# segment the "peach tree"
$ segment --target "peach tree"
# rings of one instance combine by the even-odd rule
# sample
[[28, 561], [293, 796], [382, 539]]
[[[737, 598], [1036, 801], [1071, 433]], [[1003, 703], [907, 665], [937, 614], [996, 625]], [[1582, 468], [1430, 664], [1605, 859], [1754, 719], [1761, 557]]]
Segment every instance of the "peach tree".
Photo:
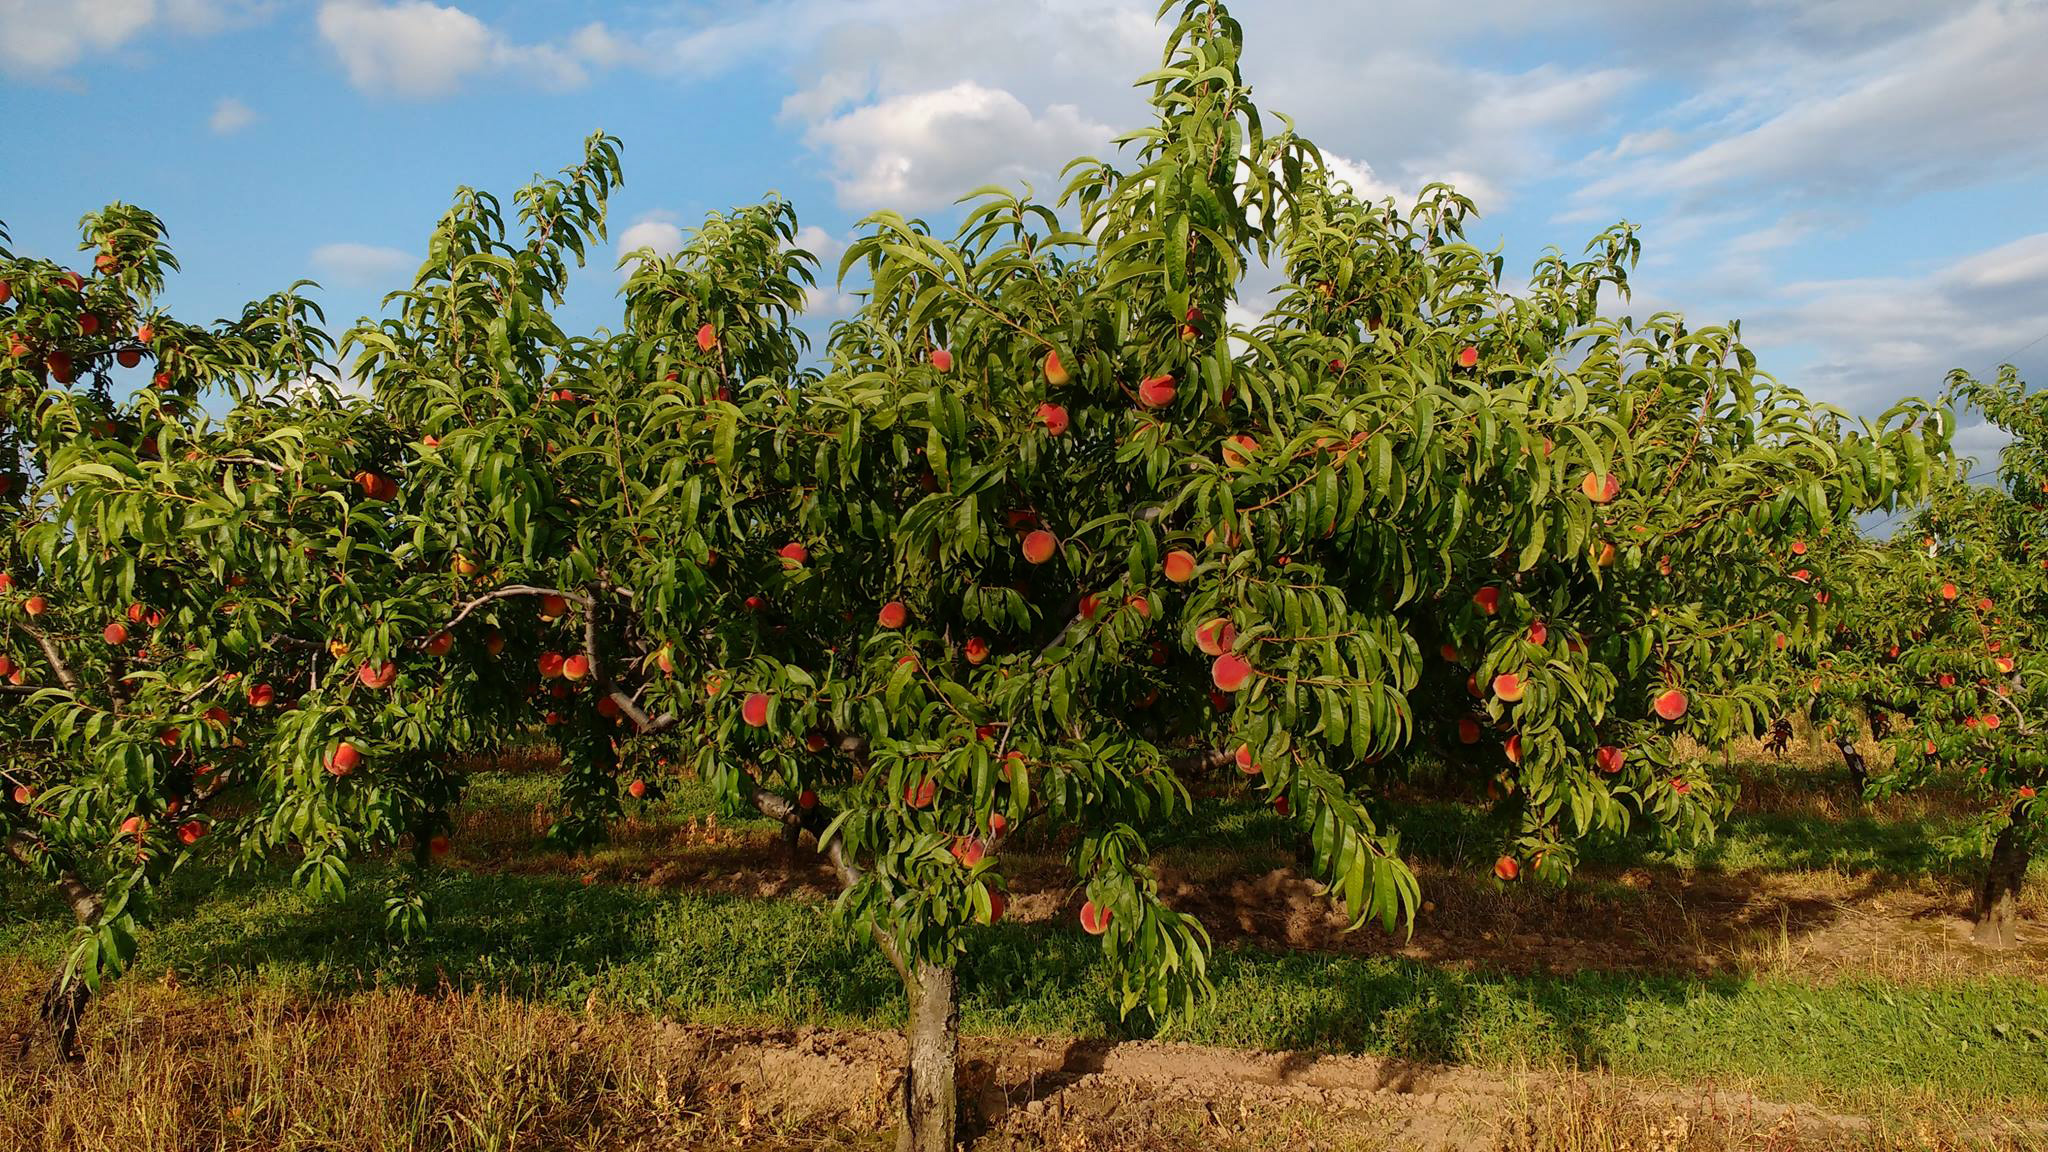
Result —
[[2008, 367], [1991, 383], [1953, 374], [1950, 391], [2010, 438], [2000, 451], [1997, 486], [1970, 484], [1957, 468], [1888, 540], [1849, 536], [1829, 553], [1846, 591], [1840, 615], [1789, 673], [1812, 719], [1832, 728], [1847, 757], [1865, 726], [1890, 751], [1889, 764], [1850, 763], [1871, 795], [1891, 794], [1938, 782], [1977, 797], [1981, 816], [1949, 848], [1982, 864], [1974, 908], [1976, 938], [1992, 948], [2015, 944], [2019, 890], [2040, 834], [2035, 811], [2039, 790], [2048, 786], [2048, 745], [2043, 738], [2043, 671], [2034, 665], [2041, 638], [2036, 627], [2047, 582], [2048, 453], [2043, 448], [2045, 409]]
[[1422, 729], [1410, 752], [1428, 747], [1475, 767], [1520, 827], [1496, 874], [1515, 880], [1529, 861], [1555, 880], [1569, 873], [1578, 841], [1647, 824], [1666, 840], [1709, 837], [1732, 797], [1672, 744], [1681, 734], [1710, 749], [1763, 728], [1774, 713], [1774, 656], [1784, 636], [1810, 633], [1829, 596], [1800, 559], [1806, 537], [1915, 496], [1946, 451], [1942, 414], [1909, 400], [1872, 423], [1854, 421], [1768, 379], [1732, 327], [1694, 328], [1672, 313], [1638, 321], [1603, 314], [1603, 292], [1625, 301], [1639, 245], [1625, 224], [1596, 237], [1578, 263], [1548, 252], [1520, 295], [1502, 288], [1500, 260], [1463, 242], [1471, 202], [1440, 186], [1427, 189], [1408, 213], [1311, 182], [1285, 238], [1286, 284], [1255, 341], [1285, 355], [1292, 391], [1318, 406], [1373, 403], [1375, 432], [1364, 449], [1326, 470], [1301, 466], [1319, 445], [1285, 433], [1300, 417], [1251, 405], [1232, 419], [1249, 468], [1285, 480], [1294, 503], [1314, 508], [1314, 482], [1378, 495], [1323, 523], [1348, 555], [1332, 577], [1392, 604], [1407, 636], [1427, 653], [1411, 705]]
[[[398, 492], [391, 431], [363, 402], [340, 397], [324, 364], [333, 347], [299, 286], [248, 305], [238, 318], [207, 327], [178, 320], [155, 303], [175, 262], [153, 215], [119, 204], [82, 222], [90, 275], [45, 260], [0, 253], [0, 404], [5, 413], [0, 535], [0, 725], [9, 747], [0, 817], [9, 859], [60, 892], [79, 927], [43, 1008], [67, 1052], [88, 996], [132, 959], [137, 930], [168, 877], [196, 854], [212, 848], [213, 875], [283, 859], [312, 893], [335, 894], [349, 881], [351, 855], [411, 838], [421, 859], [441, 831], [454, 786], [442, 753], [470, 730], [462, 686], [395, 677], [395, 621], [380, 609], [379, 593], [400, 583], [391, 559]], [[394, 927], [415, 928], [420, 910], [416, 887], [393, 897]]]

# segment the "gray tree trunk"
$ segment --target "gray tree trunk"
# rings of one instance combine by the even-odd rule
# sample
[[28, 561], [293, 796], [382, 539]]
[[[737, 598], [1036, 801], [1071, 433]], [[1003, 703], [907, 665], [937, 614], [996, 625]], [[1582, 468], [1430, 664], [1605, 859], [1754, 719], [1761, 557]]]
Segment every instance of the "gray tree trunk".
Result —
[[2016, 946], [2019, 898], [2031, 853], [2025, 844], [2024, 831], [2016, 819], [1997, 836], [1985, 875], [1977, 893], [1973, 936], [1978, 944], [1991, 948], [2004, 949]]
[[904, 1112], [897, 1143], [898, 1152], [954, 1152], [958, 1114], [956, 1083], [959, 1029], [955, 969], [919, 962], [906, 981], [909, 1009], [906, 1076], [903, 1089]]

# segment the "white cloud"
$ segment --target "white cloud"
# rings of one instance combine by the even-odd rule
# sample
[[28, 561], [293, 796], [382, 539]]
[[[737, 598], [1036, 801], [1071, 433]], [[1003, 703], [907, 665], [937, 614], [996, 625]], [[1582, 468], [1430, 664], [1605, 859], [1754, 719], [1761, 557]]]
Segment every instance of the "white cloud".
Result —
[[1937, 396], [1948, 371], [1957, 367], [1982, 377], [2016, 356], [2023, 374], [2039, 382], [2048, 377], [2048, 339], [2035, 344], [2048, 330], [2048, 231], [1967, 256], [1929, 273], [1790, 283], [1745, 324], [1745, 339], [1760, 348], [1815, 349], [1814, 359], [1795, 376], [1811, 395], [1871, 413], [1901, 395]]
[[354, 243], [342, 242], [322, 245], [311, 251], [310, 261], [314, 268], [329, 279], [345, 286], [362, 289], [393, 290], [407, 285], [402, 283], [415, 268], [416, 262], [411, 255], [399, 249]]
[[565, 44], [516, 44], [467, 11], [422, 0], [325, 0], [316, 16], [320, 33], [342, 62], [352, 85], [362, 91], [411, 99], [432, 99], [453, 93], [469, 76], [490, 70], [519, 74], [542, 86], [559, 89], [579, 87], [589, 81], [587, 66], [611, 67], [633, 58], [633, 52], [601, 23], [587, 25], [570, 34]]
[[1725, 109], [1725, 119], [1704, 125], [1704, 140], [1680, 157], [1662, 157], [1609, 172], [1589, 185], [1585, 196], [1597, 198], [1652, 190], [1699, 198], [1735, 188], [1762, 188], [1772, 195], [1877, 193], [1902, 186], [1915, 190], [1945, 181], [2012, 178], [2048, 164], [2048, 134], [2041, 130], [2048, 105], [2048, 4], [2022, 0], [1985, 0], [1966, 9], [1927, 7], [1925, 14], [1947, 16], [1844, 56], [1776, 48], [1758, 55], [1755, 67], [1728, 76], [1693, 105]]
[[1042, 191], [1061, 166], [1078, 153], [1100, 149], [1113, 137], [1113, 130], [1069, 104], [1053, 104], [1035, 113], [1010, 92], [962, 81], [947, 88], [901, 95], [850, 110], [812, 126], [806, 138], [831, 158], [833, 180], [840, 204], [856, 209], [886, 206], [911, 211], [944, 205], [979, 183], [1037, 180]]
[[627, 257], [644, 247], [663, 257], [671, 256], [683, 247], [685, 236], [671, 214], [664, 212], [642, 214], [635, 222], [618, 234], [614, 249], [620, 262], [619, 275], [622, 281], [630, 276], [637, 262], [627, 263]]
[[231, 135], [251, 125], [257, 119], [254, 111], [239, 99], [228, 97], [220, 100], [216, 105], [209, 119], [209, 128], [216, 135]]
[[150, 25], [157, 15], [155, 0], [0, 0], [0, 64], [9, 70], [30, 73], [55, 73], [72, 65], [89, 53], [105, 52], [119, 47]]
[[0, 70], [35, 76], [56, 75], [87, 57], [120, 49], [160, 22], [186, 35], [208, 35], [269, 16], [276, 0], [0, 0]]

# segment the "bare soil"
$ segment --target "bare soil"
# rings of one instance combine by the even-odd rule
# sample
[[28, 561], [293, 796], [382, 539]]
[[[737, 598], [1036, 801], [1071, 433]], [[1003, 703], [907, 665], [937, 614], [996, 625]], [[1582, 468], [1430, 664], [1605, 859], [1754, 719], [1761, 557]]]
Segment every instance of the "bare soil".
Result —
[[[93, 1019], [82, 1065], [60, 1065], [42, 1051], [0, 1065], [0, 1148], [134, 1150], [581, 1148], [594, 1152], [721, 1147], [789, 1149], [886, 1147], [896, 1112], [902, 1037], [867, 1031], [695, 1027], [592, 1005], [579, 1013], [483, 994], [380, 991], [312, 1004], [261, 991], [206, 995], [151, 985], [121, 985]], [[1161, 1043], [969, 1038], [962, 1052], [963, 1136], [972, 1152], [1104, 1149], [1348, 1149], [1426, 1152], [1685, 1152], [2042, 1147], [2042, 1132], [1971, 1124], [1892, 1133], [1865, 1120], [1710, 1090], [1684, 1095], [1600, 1076], [1485, 1073], [1365, 1057], [1252, 1052]], [[26, 1005], [34, 973], [0, 970], [0, 1035], [32, 1028]]]

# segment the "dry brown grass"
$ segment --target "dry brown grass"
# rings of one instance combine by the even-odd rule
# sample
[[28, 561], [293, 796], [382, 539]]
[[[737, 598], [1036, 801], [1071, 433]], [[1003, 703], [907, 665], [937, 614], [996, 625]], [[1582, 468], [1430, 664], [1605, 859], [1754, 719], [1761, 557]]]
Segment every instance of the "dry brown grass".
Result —
[[[12, 1152], [512, 1152], [523, 1149], [641, 1152], [707, 1148], [885, 1148], [891, 1122], [898, 1040], [876, 1032], [702, 1030], [592, 1004], [579, 1013], [489, 995], [382, 991], [312, 1003], [260, 988], [205, 995], [157, 985], [122, 984], [92, 1016], [82, 1064], [58, 1065], [43, 1050], [0, 1064], [0, 1147]], [[1362, 1057], [1326, 1062], [1365, 1070], [1349, 1081], [1337, 1073], [1267, 1076], [1261, 1071], [1279, 1057], [1149, 1044], [1080, 1058], [1058, 1042], [984, 1039], [969, 1041], [963, 1087], [973, 1152], [1066, 1150], [1421, 1149], [1461, 1152], [1790, 1152], [1996, 1149], [2011, 1152], [2039, 1146], [1931, 1120], [1925, 1131], [1881, 1132], [1860, 1121], [1704, 1094], [1695, 1100], [1599, 1078], [1494, 1076], [1473, 1071], [1389, 1069]], [[33, 972], [0, 968], [0, 1032], [26, 1029]]]

